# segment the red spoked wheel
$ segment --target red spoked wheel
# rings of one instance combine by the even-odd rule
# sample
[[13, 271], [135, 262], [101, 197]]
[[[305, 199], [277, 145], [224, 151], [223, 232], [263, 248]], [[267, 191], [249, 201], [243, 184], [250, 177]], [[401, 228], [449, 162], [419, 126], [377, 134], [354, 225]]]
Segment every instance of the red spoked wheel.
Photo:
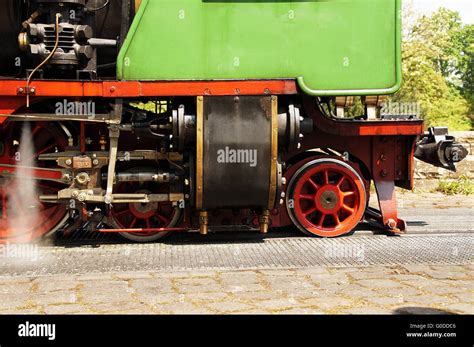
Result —
[[[152, 202], [150, 203], [136, 203], [114, 204], [111, 212], [110, 224], [117, 229], [146, 229], [169, 228], [175, 227], [181, 219], [181, 209], [170, 202]], [[149, 194], [156, 193], [156, 187], [151, 183], [123, 183], [118, 185], [115, 191], [119, 193]], [[129, 240], [142, 243], [155, 241], [167, 236], [170, 232], [151, 232], [121, 232], [120, 235]]]
[[[43, 181], [28, 179], [2, 176], [0, 171], [0, 243], [9, 243], [30, 242], [58, 229], [67, 220], [67, 211], [65, 205], [41, 203], [38, 196], [55, 194], [60, 190], [66, 188], [63, 184], [50, 181]], [[25, 123], [19, 122], [9, 122], [0, 128], [0, 163], [8, 165], [25, 165], [45, 168], [53, 165], [37, 161], [39, 155], [64, 150], [67, 144], [65, 134], [57, 127], [49, 123], [39, 122], [30, 124], [30, 128], [24, 127]], [[21, 137], [24, 130], [31, 131], [27, 139]], [[22, 142], [27, 142], [29, 148], [26, 152], [22, 148]], [[29, 186], [29, 196], [25, 196], [25, 189]]]
[[355, 169], [349, 165], [337, 159], [317, 159], [306, 164], [297, 171], [290, 182], [287, 197], [287, 206], [290, 217], [295, 225], [306, 234], [324, 237], [335, 237], [344, 235], [349, 233], [355, 228], [362, 218], [366, 207], [366, 190], [362, 179]]

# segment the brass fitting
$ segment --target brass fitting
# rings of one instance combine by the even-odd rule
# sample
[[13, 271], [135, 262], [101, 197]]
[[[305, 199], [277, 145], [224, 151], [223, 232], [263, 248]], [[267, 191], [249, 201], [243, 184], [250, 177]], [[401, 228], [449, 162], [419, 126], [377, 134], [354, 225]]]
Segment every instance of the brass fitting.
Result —
[[107, 140], [105, 136], [106, 135], [100, 135], [100, 138], [99, 143], [101, 147], [101, 151], [105, 151], [106, 149], [107, 144]]
[[200, 234], [203, 235], [207, 235], [208, 233], [208, 224], [209, 226], [208, 212], [206, 211], [200, 211], [199, 218], [200, 230]]
[[270, 218], [269, 219], [270, 213], [271, 212], [267, 209], [265, 209], [259, 219], [260, 227], [260, 231], [262, 234], [266, 234], [268, 233]]
[[26, 32], [21, 32], [18, 36], [18, 42], [20, 50], [24, 52], [27, 51], [30, 41], [28, 36]]

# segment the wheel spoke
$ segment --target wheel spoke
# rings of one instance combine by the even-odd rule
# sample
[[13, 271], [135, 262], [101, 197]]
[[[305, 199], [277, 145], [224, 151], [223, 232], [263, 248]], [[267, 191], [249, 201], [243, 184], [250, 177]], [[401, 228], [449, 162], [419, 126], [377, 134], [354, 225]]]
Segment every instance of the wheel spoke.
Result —
[[321, 214], [321, 215], [317, 223], [317, 227], [320, 227], [318, 228], [322, 227], [326, 217], [326, 214], [322, 213]]
[[130, 223], [130, 228], [134, 228], [137, 222], [137, 218], [135, 216], [134, 219], [133, 218], [131, 225]]
[[306, 217], [317, 211], [316, 207], [314, 207], [304, 212], [304, 214]]
[[346, 191], [348, 192], [343, 192], [343, 196], [346, 197], [352, 196], [356, 194], [355, 193], [354, 191]]
[[318, 190], [320, 188], [318, 184], [316, 184], [312, 178], [309, 178], [308, 181], [312, 187], [316, 190]]
[[310, 201], [314, 200], [314, 196], [307, 194], [300, 194], [300, 199], [305, 200], [312, 200]]
[[157, 212], [155, 215], [162, 221], [166, 224], [165, 225], [170, 221], [159, 213]]
[[325, 185], [329, 184], [329, 170], [324, 170], [323, 173], [323, 181]]
[[35, 159], [39, 157], [41, 155], [56, 147], [56, 144], [52, 144], [48, 146], [39, 151], [38, 151], [30, 158], [28, 159]]
[[32, 137], [36, 135], [36, 134], [41, 128], [39, 124], [38, 123], [36, 124], [35, 125], [32, 131], [31, 132]]
[[339, 226], [341, 223], [338, 215], [336, 214], [331, 215], [333, 216], [336, 226]]
[[355, 210], [347, 205], [345, 204], [343, 204], [342, 208], [348, 212], [352, 214], [356, 211]]
[[146, 218], [146, 227], [149, 229], [151, 229], [151, 225], [149, 217], [147, 220]]
[[342, 175], [340, 179], [338, 181], [336, 185], [340, 188], [342, 184], [345, 180], [346, 179], [345, 175]]

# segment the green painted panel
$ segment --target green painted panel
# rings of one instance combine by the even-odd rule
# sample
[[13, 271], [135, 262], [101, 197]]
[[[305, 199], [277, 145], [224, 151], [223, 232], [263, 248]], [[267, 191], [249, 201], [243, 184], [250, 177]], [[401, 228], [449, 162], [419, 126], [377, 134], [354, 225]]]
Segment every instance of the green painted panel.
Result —
[[297, 78], [301, 88], [310, 95], [349, 95], [388, 94], [397, 91], [401, 82], [400, 39], [401, 34], [400, 17], [400, 0], [194, 0], [144, 0], [118, 57], [118, 77], [125, 80], [193, 80]]

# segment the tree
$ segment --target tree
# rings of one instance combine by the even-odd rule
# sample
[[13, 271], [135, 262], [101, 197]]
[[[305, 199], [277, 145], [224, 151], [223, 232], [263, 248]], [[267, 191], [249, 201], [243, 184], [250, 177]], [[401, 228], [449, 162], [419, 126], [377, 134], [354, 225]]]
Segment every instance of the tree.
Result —
[[400, 91], [391, 97], [392, 101], [401, 102], [419, 102], [421, 109], [421, 115], [429, 126], [440, 125], [449, 125], [452, 130], [468, 130], [473, 128], [473, 120], [468, 115], [472, 107], [472, 57], [473, 43], [472, 26], [463, 26], [460, 17], [457, 12], [442, 8], [430, 16], [423, 16], [411, 23], [412, 17], [408, 7], [408, 17], [405, 22], [410, 24], [404, 29], [404, 39], [402, 47], [403, 71], [404, 82]]

